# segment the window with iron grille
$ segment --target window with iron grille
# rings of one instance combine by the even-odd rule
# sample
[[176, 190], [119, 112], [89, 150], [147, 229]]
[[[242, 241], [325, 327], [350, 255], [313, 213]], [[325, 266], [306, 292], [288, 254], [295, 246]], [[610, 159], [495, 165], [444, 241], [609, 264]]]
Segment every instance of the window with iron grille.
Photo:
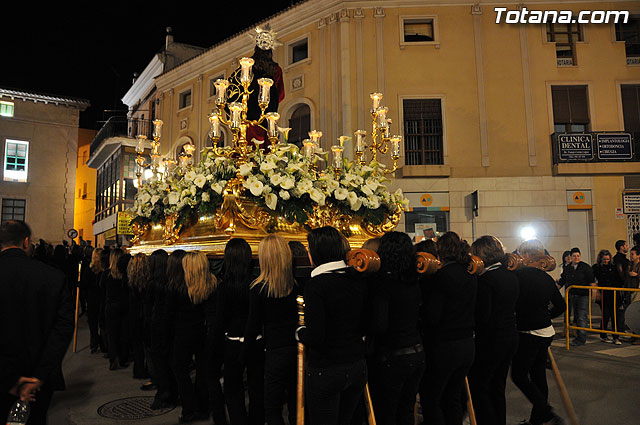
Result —
[[18, 199], [2, 198], [2, 223], [12, 220], [18, 220], [25, 221], [26, 200], [22, 199]]
[[444, 163], [443, 144], [443, 125], [441, 105], [441, 99], [404, 99], [403, 104], [405, 151], [405, 165], [439, 165]]
[[547, 26], [547, 42], [555, 42], [556, 48], [557, 65], [562, 66], [577, 66], [577, 60], [575, 48], [575, 43], [583, 41], [582, 27], [577, 23], [573, 24], [573, 23], [562, 24], [558, 23], [549, 23]]
[[588, 100], [588, 89], [586, 85], [563, 85], [559, 86], [552, 86], [551, 90], [552, 94], [553, 113], [554, 121], [554, 132], [559, 133], [567, 132], [570, 133], [576, 133], [589, 131], [590, 127]]
[[627, 60], [627, 64], [640, 64], [640, 15], [631, 15], [627, 23], [616, 23], [616, 41], [625, 41], [625, 48]]

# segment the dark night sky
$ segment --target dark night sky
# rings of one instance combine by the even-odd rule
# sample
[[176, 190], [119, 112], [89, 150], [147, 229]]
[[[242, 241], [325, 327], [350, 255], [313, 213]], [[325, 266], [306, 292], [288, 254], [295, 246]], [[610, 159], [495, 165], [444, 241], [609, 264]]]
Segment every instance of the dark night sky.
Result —
[[[127, 110], [120, 100], [131, 85], [134, 72], [141, 73], [156, 52], [164, 46], [167, 26], [172, 27], [175, 41], [207, 48], [300, 1], [296, 0], [271, 0], [261, 7], [246, 7], [254, 2], [241, 1], [219, 2], [178, 2], [185, 10], [176, 10], [174, 5], [164, 10], [161, 3], [140, 2], [145, 6], [124, 6], [94, 3], [87, 3], [92, 9], [19, 10], [3, 23], [0, 32], [0, 87], [18, 89], [88, 99], [92, 106], [81, 114], [81, 127], [99, 129], [105, 116], [104, 109]], [[40, 6], [25, 1], [34, 9]]]

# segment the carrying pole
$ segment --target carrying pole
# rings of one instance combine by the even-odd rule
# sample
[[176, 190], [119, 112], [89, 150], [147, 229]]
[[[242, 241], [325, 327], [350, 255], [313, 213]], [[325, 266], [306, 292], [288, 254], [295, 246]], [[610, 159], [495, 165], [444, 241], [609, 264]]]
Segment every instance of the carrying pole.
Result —
[[76, 353], [77, 351], [77, 342], [78, 320], [79, 297], [80, 288], [79, 285], [80, 281], [82, 264], [80, 261], [78, 264], [78, 279], [76, 283], [76, 290], [75, 313], [75, 323], [74, 327], [73, 346], [73, 352]]
[[467, 407], [469, 415], [470, 423], [472, 425], [477, 425], [477, 423], [474, 409], [472, 401], [471, 393], [468, 379], [465, 375], [465, 386], [467, 394]]
[[[304, 366], [305, 356], [304, 345], [299, 341], [297, 345], [298, 351], [298, 365], [297, 386], [296, 425], [304, 425]], [[297, 297], [299, 320], [300, 327], [304, 325], [304, 299], [301, 295]]]
[[562, 400], [572, 425], [579, 425], [578, 419], [564, 382], [560, 374], [559, 369], [552, 353], [550, 347], [548, 349], [548, 353], [552, 368], [553, 374], [559, 390], [561, 394]]

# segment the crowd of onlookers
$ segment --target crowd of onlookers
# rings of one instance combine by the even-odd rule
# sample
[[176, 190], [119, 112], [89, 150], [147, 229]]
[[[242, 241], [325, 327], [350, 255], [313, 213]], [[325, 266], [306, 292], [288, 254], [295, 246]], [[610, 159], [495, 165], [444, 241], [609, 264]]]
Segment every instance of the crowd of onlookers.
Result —
[[[624, 240], [618, 240], [615, 244], [615, 252], [613, 256], [609, 250], [600, 250], [594, 265], [590, 266], [582, 260], [580, 248], [575, 247], [563, 253], [562, 272], [557, 284], [562, 288], [567, 288], [573, 285], [579, 286], [568, 291], [570, 323], [580, 327], [589, 328], [589, 304], [591, 299], [600, 305], [601, 321], [600, 327], [604, 332], [599, 335], [603, 342], [619, 345], [623, 344], [618, 334], [606, 332], [624, 332], [628, 329], [625, 325], [625, 311], [630, 304], [639, 299], [638, 292], [614, 290], [614, 288], [639, 289], [640, 257], [640, 233], [634, 236], [634, 246], [630, 249], [628, 242]], [[572, 343], [576, 345], [585, 345], [588, 332], [578, 329]], [[611, 289], [591, 290], [583, 286], [594, 286]], [[630, 342], [636, 343], [636, 339], [630, 338]]]
[[[120, 248], [96, 248], [76, 245], [51, 247], [42, 241], [35, 247], [34, 256], [64, 271], [70, 282], [76, 282], [80, 263], [80, 309], [88, 315], [91, 353], [104, 353], [111, 371], [133, 364], [133, 378], [150, 379], [143, 387], [157, 389], [152, 409], [182, 406], [181, 424], [212, 417], [216, 425], [284, 424], [283, 409], [287, 404], [289, 425], [296, 422], [297, 343], [306, 348], [305, 377], [305, 411], [312, 423], [362, 424], [368, 415], [362, 392], [368, 381], [374, 411], [379, 424], [413, 424], [415, 399], [418, 393], [425, 424], [461, 424], [466, 410], [465, 380], [467, 376], [478, 424], [506, 424], [505, 384], [511, 369], [511, 379], [532, 404], [531, 416], [524, 424], [563, 424], [549, 404], [546, 377], [547, 350], [555, 333], [551, 320], [564, 312], [566, 304], [560, 290], [572, 285], [638, 287], [638, 248], [632, 248], [626, 263], [626, 244], [616, 244], [616, 256], [602, 250], [593, 268], [581, 262], [578, 248], [564, 254], [563, 273], [558, 281], [534, 266], [507, 271], [503, 245], [495, 236], [483, 236], [470, 245], [453, 232], [414, 245], [406, 233], [390, 232], [363, 245], [377, 252], [382, 262], [378, 273], [359, 272], [345, 263], [349, 243], [335, 228], [325, 227], [308, 233], [308, 250], [300, 243], [287, 242], [275, 233], [260, 241], [257, 263], [246, 240], [234, 237], [226, 244], [223, 259], [211, 260], [204, 253], [175, 250], [131, 255]], [[416, 270], [416, 252], [430, 252], [443, 264], [434, 275], [419, 275]], [[584, 326], [585, 297], [590, 289], [572, 289], [569, 294], [576, 324]], [[546, 253], [540, 241], [525, 241], [517, 252], [528, 259]], [[631, 299], [620, 293], [616, 302], [618, 330], [624, 329], [623, 308]], [[608, 291], [602, 291], [603, 329], [612, 321]], [[482, 258], [485, 266], [481, 275], [469, 274], [470, 253]], [[304, 294], [305, 325], [300, 327], [296, 297]], [[296, 268], [308, 256], [310, 268]], [[583, 335], [579, 333], [573, 343], [581, 344]]]

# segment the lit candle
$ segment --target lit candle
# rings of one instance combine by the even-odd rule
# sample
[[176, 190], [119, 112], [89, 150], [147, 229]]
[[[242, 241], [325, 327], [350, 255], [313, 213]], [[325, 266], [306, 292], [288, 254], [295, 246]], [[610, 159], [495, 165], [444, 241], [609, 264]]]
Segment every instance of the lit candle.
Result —
[[314, 143], [319, 146], [320, 144], [320, 139], [322, 136], [322, 132], [317, 130], [313, 130], [308, 133], [308, 134], [312, 141]]
[[255, 62], [252, 58], [245, 57], [239, 60], [241, 68], [240, 82], [246, 87], [250, 84], [253, 78], [252, 67]]
[[377, 110], [380, 105], [380, 101], [381, 101], [383, 97], [382, 93], [376, 93], [378, 92], [370, 94], [371, 100], [372, 98], [372, 110], [375, 111]]
[[239, 102], [234, 102], [229, 105], [229, 108], [231, 112], [231, 127], [235, 129], [239, 128], [241, 124], [241, 120], [242, 120], [241, 116], [243, 109], [243, 104]]
[[151, 157], [152, 162], [152, 166], [155, 170], [156, 169], [160, 166], [161, 156], [159, 155], [152, 154]]
[[189, 162], [189, 158], [187, 154], [184, 152], [182, 152], [179, 156], [179, 163], [180, 167], [184, 169], [185, 168], [187, 167]]
[[226, 91], [229, 86], [229, 82], [225, 79], [218, 79], [214, 82], [214, 86], [216, 87], [216, 103], [217, 105], [221, 105], [225, 104], [227, 99], [226, 96]]
[[187, 143], [183, 145], [183, 148], [188, 156], [191, 157], [196, 148], [192, 143]]
[[280, 116], [277, 112], [270, 112], [265, 115], [265, 116], [268, 121], [268, 137], [272, 138], [276, 138], [278, 137], [277, 128], [277, 121], [279, 120]]
[[144, 144], [147, 139], [145, 135], [138, 135], [136, 136], [137, 142], [137, 144], [135, 149], [136, 153], [141, 154], [144, 152]]
[[394, 157], [400, 157], [400, 153], [402, 138], [403, 137], [399, 135], [395, 135], [390, 138], [391, 144], [391, 156]]
[[335, 145], [331, 147], [333, 154], [333, 167], [336, 169], [340, 169], [342, 168], [343, 160], [343, 151], [344, 149], [340, 146]]
[[311, 159], [311, 158], [315, 151], [315, 147], [314, 143], [310, 140], [309, 139], [305, 139], [302, 141], [303, 145], [303, 154], [306, 159]]
[[219, 117], [217, 114], [213, 113], [209, 116], [210, 126], [210, 137], [213, 138], [219, 138], [220, 136], [220, 122]]
[[383, 128], [388, 128], [388, 123], [386, 115], [388, 111], [388, 107], [377, 107], [376, 112], [378, 120], [378, 124], [380, 128], [385, 129]]
[[261, 107], [266, 107], [270, 102], [270, 89], [273, 84], [273, 80], [269, 78], [261, 78], [257, 80], [260, 87], [259, 99], [258, 101]]
[[356, 138], [356, 152], [359, 153], [363, 153], [366, 147], [365, 142], [366, 131], [362, 130], [358, 130], [354, 132], [354, 134]]
[[159, 119], [157, 119], [153, 121], [154, 126], [153, 135], [154, 139], [158, 139], [161, 138], [162, 129], [163, 121]]

